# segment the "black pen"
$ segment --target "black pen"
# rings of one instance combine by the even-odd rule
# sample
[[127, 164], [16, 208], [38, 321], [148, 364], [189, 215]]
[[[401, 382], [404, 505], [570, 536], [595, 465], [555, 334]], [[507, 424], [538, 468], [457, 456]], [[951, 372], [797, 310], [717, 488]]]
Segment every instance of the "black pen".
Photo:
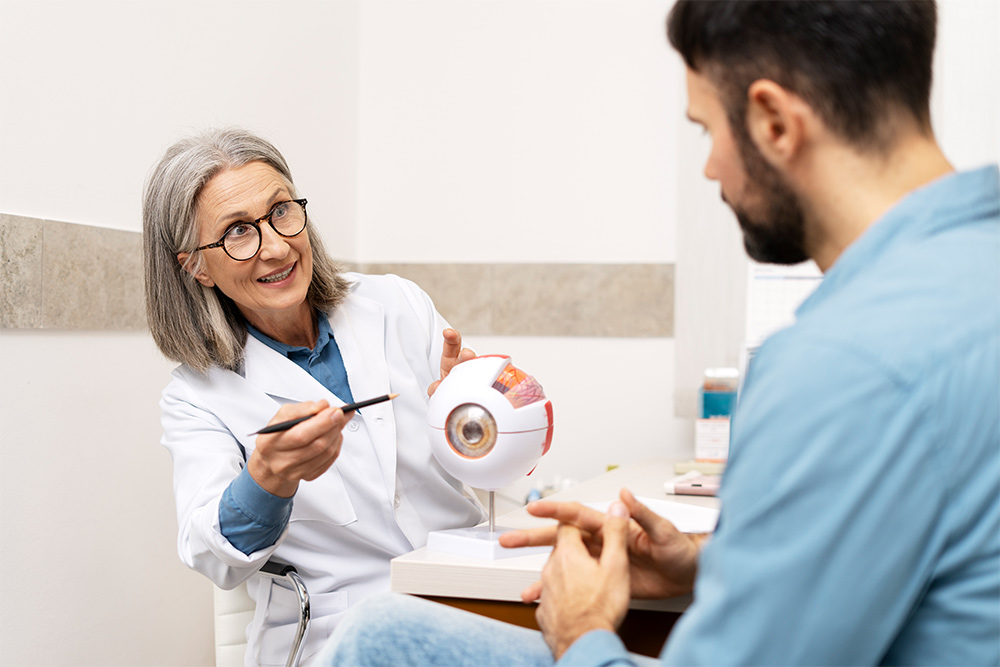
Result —
[[[313, 417], [316, 414], [311, 414], [302, 417], [270, 425], [263, 428], [258, 431], [248, 434], [248, 436], [272, 433], [288, 430], [295, 425]], [[362, 401], [344, 405], [340, 409], [345, 413], [365, 407], [393, 399], [399, 394], [389, 394], [378, 397]]]

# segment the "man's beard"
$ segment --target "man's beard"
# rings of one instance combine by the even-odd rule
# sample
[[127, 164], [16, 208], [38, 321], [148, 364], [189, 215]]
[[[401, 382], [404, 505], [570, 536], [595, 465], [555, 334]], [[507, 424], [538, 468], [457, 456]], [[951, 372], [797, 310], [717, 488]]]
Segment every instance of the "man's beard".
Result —
[[764, 211], [759, 214], [752, 214], [745, 209], [728, 202], [736, 216], [743, 232], [745, 249], [750, 257], [758, 262], [791, 265], [811, 259], [805, 249], [805, 220], [798, 196], [787, 186], [782, 177], [764, 158], [742, 127], [733, 131], [745, 167], [747, 183], [744, 193], [744, 201], [747, 194], [758, 197]]

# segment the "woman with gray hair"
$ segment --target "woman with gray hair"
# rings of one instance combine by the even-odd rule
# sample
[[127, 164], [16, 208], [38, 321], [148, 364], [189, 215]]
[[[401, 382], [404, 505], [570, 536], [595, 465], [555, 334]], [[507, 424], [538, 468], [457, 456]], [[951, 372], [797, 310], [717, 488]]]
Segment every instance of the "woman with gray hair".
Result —
[[[296, 595], [256, 573], [270, 557], [295, 566], [310, 591], [312, 619], [302, 658], [308, 661], [352, 604], [374, 592], [388, 590], [390, 558], [424, 545], [428, 531], [476, 524], [483, 519], [482, 507], [434, 459], [426, 438], [427, 389], [471, 354], [417, 286], [399, 277], [341, 273], [322, 246], [282, 155], [269, 142], [242, 130], [212, 130], [181, 141], [168, 149], [146, 184], [143, 206], [146, 307], [153, 339], [165, 356], [180, 363], [162, 396], [163, 445], [172, 453], [179, 528], [178, 549], [182, 561], [226, 590], [245, 582], [258, 607], [248, 631], [247, 664], [284, 664], [297, 619]], [[339, 406], [393, 392], [397, 399], [344, 413]], [[308, 417], [284, 431], [254, 435], [263, 425]]]

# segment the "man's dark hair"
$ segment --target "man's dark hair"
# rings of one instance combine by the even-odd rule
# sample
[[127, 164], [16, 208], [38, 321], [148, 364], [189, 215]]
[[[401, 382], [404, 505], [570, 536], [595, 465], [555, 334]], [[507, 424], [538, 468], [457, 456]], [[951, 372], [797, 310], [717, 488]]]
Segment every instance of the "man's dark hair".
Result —
[[855, 146], [885, 149], [895, 136], [891, 122], [901, 112], [911, 115], [923, 132], [930, 132], [929, 102], [937, 17], [934, 0], [678, 0], [669, 14], [667, 31], [670, 42], [681, 55], [690, 69], [709, 78], [719, 89], [732, 124], [745, 125], [748, 86], [757, 79], [770, 79], [804, 99], [816, 111], [831, 130]]

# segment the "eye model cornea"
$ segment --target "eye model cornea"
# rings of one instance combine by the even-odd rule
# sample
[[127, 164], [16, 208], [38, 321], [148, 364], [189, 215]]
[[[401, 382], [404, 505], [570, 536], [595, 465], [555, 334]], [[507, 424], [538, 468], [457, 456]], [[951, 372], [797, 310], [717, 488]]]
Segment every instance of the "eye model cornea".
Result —
[[449, 444], [454, 451], [462, 456], [469, 458], [481, 458], [491, 451], [496, 443], [498, 432], [496, 422], [491, 413], [478, 404], [470, 403], [464, 403], [453, 409], [447, 419], [445, 427], [446, 437]]

